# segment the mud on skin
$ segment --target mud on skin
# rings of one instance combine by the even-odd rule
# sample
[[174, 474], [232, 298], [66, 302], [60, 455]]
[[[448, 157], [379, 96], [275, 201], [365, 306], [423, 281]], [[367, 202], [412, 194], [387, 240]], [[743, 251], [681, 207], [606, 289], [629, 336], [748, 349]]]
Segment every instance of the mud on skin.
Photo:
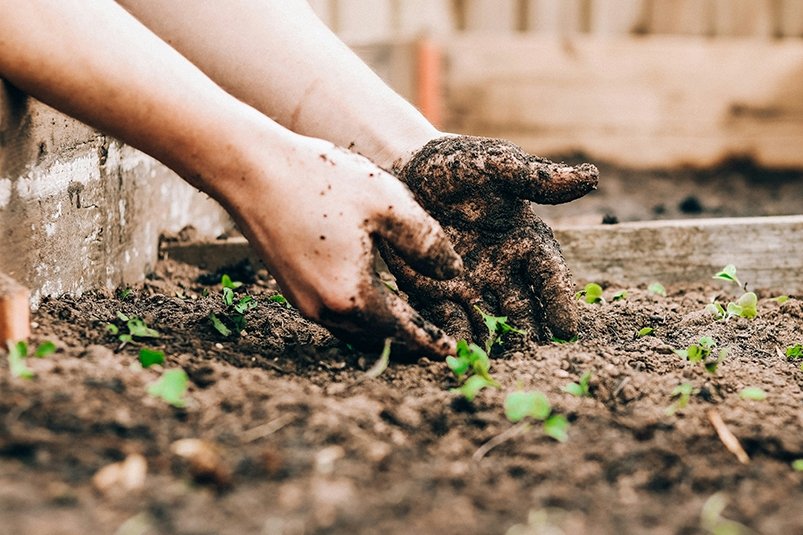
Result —
[[397, 174], [412, 190], [416, 199], [444, 228], [464, 262], [463, 273], [450, 281], [436, 281], [420, 275], [404, 263], [387, 244], [382, 244], [382, 251], [393, 274], [397, 277], [399, 288], [407, 293], [413, 306], [427, 319], [457, 337], [482, 339], [487, 332], [475, 305], [489, 313], [508, 316], [511, 323], [542, 339], [554, 336], [568, 338], [577, 333], [578, 321], [572, 278], [551, 229], [532, 211], [529, 201], [545, 204], [558, 204], [576, 199], [597, 188], [598, 172], [595, 166], [588, 164], [572, 167], [527, 154], [518, 146], [503, 140], [465, 136], [451, 136], [433, 140], [421, 149]]

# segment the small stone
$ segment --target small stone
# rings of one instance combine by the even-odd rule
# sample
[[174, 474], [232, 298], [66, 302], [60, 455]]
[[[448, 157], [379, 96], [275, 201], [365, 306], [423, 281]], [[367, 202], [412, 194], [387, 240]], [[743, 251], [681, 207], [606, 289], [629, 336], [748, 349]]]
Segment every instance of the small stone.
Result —
[[214, 344], [214, 347], [219, 350], [221, 350], [223, 349], [223, 345], [220, 343], [218, 342]]
[[315, 456], [315, 467], [317, 472], [321, 474], [331, 474], [334, 470], [335, 462], [345, 456], [345, 449], [338, 445], [334, 445], [325, 448], [317, 452]]
[[104, 494], [121, 493], [135, 491], [141, 489], [144, 485], [147, 472], [147, 461], [141, 454], [130, 454], [123, 461], [107, 465], [96, 472], [92, 479], [92, 483], [96, 490]]
[[171, 451], [177, 456], [185, 459], [188, 463], [190, 473], [197, 482], [210, 482], [220, 488], [227, 488], [231, 483], [231, 472], [217, 447], [208, 441], [190, 438], [176, 441], [171, 445]]
[[569, 378], [570, 375], [569, 372], [563, 369], [556, 369], [552, 372], [554, 376], [560, 378]]

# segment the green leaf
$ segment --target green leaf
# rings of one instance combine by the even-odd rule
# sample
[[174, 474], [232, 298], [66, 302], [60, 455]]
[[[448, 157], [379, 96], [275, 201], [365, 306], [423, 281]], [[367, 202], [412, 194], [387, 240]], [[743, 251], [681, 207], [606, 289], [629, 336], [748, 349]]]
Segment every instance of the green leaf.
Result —
[[504, 404], [505, 415], [510, 422], [515, 423], [529, 416], [537, 420], [545, 420], [549, 415], [551, 411], [551, 406], [546, 396], [541, 391], [515, 391], [507, 394]]
[[56, 344], [51, 341], [44, 341], [37, 347], [35, 351], [34, 356], [38, 358], [43, 358], [48, 356], [56, 352], [57, 348]]
[[459, 378], [466, 374], [470, 368], [471, 364], [467, 358], [461, 357], [448, 356], [446, 359], [447, 366], [451, 369], [454, 374]]
[[577, 383], [572, 382], [567, 384], [562, 387], [562, 390], [574, 396], [579, 397], [584, 397], [585, 393], [581, 385]]
[[792, 462], [792, 467], [795, 471], [799, 471], [803, 472], [803, 458], [799, 459], [797, 459]]
[[224, 289], [228, 289], [233, 290], [241, 287], [244, 284], [241, 282], [236, 282], [231, 279], [229, 275], [223, 274], [221, 278], [221, 284]]
[[612, 300], [614, 302], [622, 300], [626, 300], [628, 297], [628, 293], [625, 289], [621, 291], [617, 292], [613, 295]]
[[391, 346], [392, 338], [385, 338], [383, 350], [378, 359], [366, 373], [369, 378], [378, 378], [388, 367], [391, 350]]
[[464, 384], [460, 387], [452, 390], [453, 392], [462, 394], [468, 401], [473, 401], [476, 396], [483, 388], [496, 386], [495, 384], [489, 381], [485, 377], [478, 375], [473, 375], [466, 380]]
[[790, 299], [790, 297], [786, 295], [783, 295], [772, 298], [772, 300], [777, 302], [780, 304], [782, 304], [786, 302]]
[[712, 337], [708, 336], [702, 336], [699, 340], [699, 344], [701, 348], [707, 349], [709, 350], [715, 346], [716, 342]]
[[127, 320], [127, 325], [130, 335], [134, 337], [147, 338], [159, 338], [160, 334], [156, 330], [149, 328], [141, 318], [134, 317]]
[[653, 294], [659, 295], [664, 297], [668, 296], [665, 288], [661, 283], [657, 282], [652, 282], [648, 287], [648, 291]]
[[719, 272], [715, 274], [712, 278], [717, 279], [723, 280], [736, 283], [740, 287], [742, 286], [739, 280], [736, 275], [736, 267], [732, 264], [728, 264]]
[[120, 311], [117, 311], [116, 314], [117, 318], [124, 322], [126, 322], [130, 320], [129, 316]]
[[544, 433], [554, 439], [560, 442], [564, 442], [568, 440], [568, 433], [569, 423], [565, 416], [557, 414], [551, 414], [544, 422]]
[[785, 356], [790, 360], [803, 358], [803, 346], [803, 345], [799, 344], [800, 343], [787, 347], [785, 351]]
[[637, 338], [639, 338], [647, 336], [653, 333], [654, 329], [650, 327], [645, 327], [641, 329], [640, 329], [637, 334]]
[[280, 294], [279, 294], [268, 297], [269, 301], [283, 305], [287, 308], [293, 308], [284, 296]]
[[132, 293], [132, 292], [131, 288], [124, 288], [126, 289], [119, 290], [118, 295], [120, 300], [123, 301], [127, 299]]
[[589, 304], [604, 303], [603, 292], [602, 288], [599, 284], [591, 282], [587, 284], [581, 292], [578, 292], [578, 295], [583, 298], [584, 301]]
[[105, 327], [107, 331], [108, 332], [112, 335], [114, 336], [118, 335], [119, 331], [118, 327], [116, 325], [109, 323], [107, 323]]
[[485, 351], [490, 352], [492, 346], [496, 343], [501, 343], [501, 337], [510, 332], [518, 334], [525, 334], [525, 331], [515, 328], [507, 323], [507, 316], [494, 316], [484, 312], [479, 306], [474, 305], [475, 310], [479, 312], [488, 330], [488, 337], [485, 344]]
[[227, 307], [232, 305], [234, 301], [234, 294], [233, 290], [229, 287], [224, 287], [223, 289], [222, 296], [223, 302]]
[[147, 368], [153, 365], [158, 364], [163, 364], [165, 360], [165, 356], [162, 351], [145, 348], [141, 348], [139, 352], [139, 361], [143, 367], [143, 368]]
[[576, 335], [569, 339], [562, 339], [558, 337], [554, 336], [552, 336], [550, 340], [552, 343], [559, 344], [563, 344], [574, 343], [578, 341], [578, 335], [577, 337]]
[[28, 349], [27, 343], [24, 341], [13, 342], [9, 341], [7, 342], [8, 354], [8, 360], [10, 371], [13, 377], [16, 377], [24, 379], [32, 379], [35, 377], [35, 373], [26, 365], [26, 361]]
[[671, 415], [680, 410], [684, 409], [688, 404], [693, 391], [693, 385], [690, 383], [684, 383], [677, 386], [671, 391], [671, 397], [678, 398], [674, 403], [665, 409], [666, 415]]
[[716, 319], [721, 320], [728, 316], [727, 315], [726, 311], [720, 303], [715, 301], [706, 305], [705, 310], [713, 315]]
[[158, 380], [148, 386], [147, 391], [149, 395], [159, 398], [171, 405], [180, 408], [187, 406], [184, 398], [189, 384], [189, 380], [186, 372], [182, 369], [172, 369], [164, 372]]
[[244, 314], [248, 311], [254, 308], [258, 305], [257, 301], [251, 296], [243, 296], [234, 306], [234, 310], [240, 314]]
[[762, 389], [758, 387], [746, 387], [741, 390], [739, 394], [741, 398], [746, 400], [761, 401], [765, 400], [767, 397], [767, 393]]
[[118, 337], [118, 339], [123, 343], [129, 343], [133, 341], [133, 337], [129, 334], [123, 334]]
[[212, 323], [213, 327], [222, 335], [226, 337], [231, 336], [232, 332], [218, 317], [214, 312], [210, 312], [209, 318]]
[[717, 370], [719, 366], [726, 357], [729, 351], [728, 348], [723, 348], [719, 350], [717, 358], [715, 361], [705, 362], [704, 366], [707, 372], [714, 374]]
[[737, 316], [749, 319], [755, 318], [757, 314], [757, 297], [755, 293], [751, 292], [746, 292], [734, 303], [728, 303], [727, 309], [727, 313], [729, 317]]

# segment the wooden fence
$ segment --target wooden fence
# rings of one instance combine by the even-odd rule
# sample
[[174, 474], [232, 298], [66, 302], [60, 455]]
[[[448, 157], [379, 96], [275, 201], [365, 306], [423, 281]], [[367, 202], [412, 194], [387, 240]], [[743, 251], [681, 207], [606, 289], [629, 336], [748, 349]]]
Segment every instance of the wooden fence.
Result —
[[488, 32], [550, 34], [569, 34], [580, 33], [606, 36], [633, 34], [672, 34], [712, 36], [751, 36], [759, 38], [803, 37], [803, 0], [309, 0], [312, 6], [322, 19], [346, 41], [352, 43], [412, 38], [423, 34], [438, 35], [455, 33]]

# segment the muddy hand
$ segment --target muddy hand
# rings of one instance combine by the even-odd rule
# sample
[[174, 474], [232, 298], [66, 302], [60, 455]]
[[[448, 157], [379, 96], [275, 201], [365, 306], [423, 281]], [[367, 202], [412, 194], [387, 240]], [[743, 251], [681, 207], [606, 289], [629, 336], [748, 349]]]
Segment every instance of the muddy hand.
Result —
[[452, 136], [433, 140], [420, 150], [397, 174], [411, 189], [422, 206], [439, 221], [464, 261], [464, 271], [458, 278], [443, 282], [422, 277], [404, 265], [389, 247], [383, 246], [383, 253], [401, 289], [410, 296], [411, 303], [429, 319], [456, 336], [483, 340], [487, 331], [475, 306], [495, 315], [506, 315], [514, 326], [527, 329], [541, 339], [552, 335], [564, 338], [574, 335], [579, 325], [571, 276], [550, 228], [532, 211], [529, 200], [544, 204], [555, 204], [574, 200], [596, 188], [598, 177], [597, 167], [588, 164], [572, 167], [529, 155], [513, 144], [502, 140], [463, 136]]

